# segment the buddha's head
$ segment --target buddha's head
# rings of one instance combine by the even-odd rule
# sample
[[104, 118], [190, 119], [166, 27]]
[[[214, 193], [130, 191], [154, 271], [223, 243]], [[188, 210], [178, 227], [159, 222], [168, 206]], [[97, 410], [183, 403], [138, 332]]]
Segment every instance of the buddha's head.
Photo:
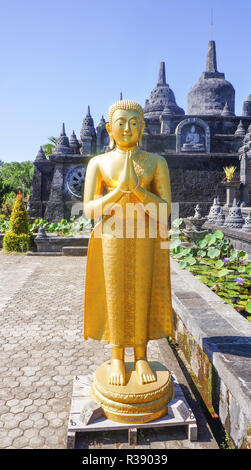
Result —
[[110, 138], [110, 148], [114, 148], [115, 144], [120, 150], [131, 150], [136, 147], [141, 145], [142, 135], [145, 127], [143, 110], [139, 104], [130, 100], [121, 100], [114, 103], [109, 109], [108, 122], [105, 126]]

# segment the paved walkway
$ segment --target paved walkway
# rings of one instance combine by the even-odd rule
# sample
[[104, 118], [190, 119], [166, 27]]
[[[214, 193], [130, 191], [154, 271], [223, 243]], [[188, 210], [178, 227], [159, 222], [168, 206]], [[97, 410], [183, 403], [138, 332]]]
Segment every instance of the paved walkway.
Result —
[[[66, 448], [67, 427], [71, 401], [72, 385], [74, 375], [84, 375], [93, 371], [105, 360], [110, 359], [110, 346], [92, 340], [84, 341], [82, 336], [83, 326], [83, 314], [85, 257], [32, 257], [21, 255], [5, 255], [0, 251], [0, 448]], [[137, 448], [218, 448], [203, 415], [190, 390], [170, 349], [169, 366], [175, 372], [190, 397], [193, 411], [198, 419], [199, 433], [197, 442], [189, 442], [183, 428], [164, 430], [150, 430], [139, 433], [139, 440]], [[77, 440], [77, 448], [128, 448], [126, 431], [114, 433], [98, 433], [94, 436], [92, 432]], [[148, 344], [152, 359], [160, 359], [159, 342], [153, 341]]]

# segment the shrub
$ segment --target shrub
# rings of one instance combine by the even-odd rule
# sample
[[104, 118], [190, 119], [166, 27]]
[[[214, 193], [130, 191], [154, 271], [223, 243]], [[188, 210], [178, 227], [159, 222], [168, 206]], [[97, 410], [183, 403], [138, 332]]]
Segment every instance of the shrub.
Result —
[[19, 191], [19, 194], [17, 195], [15, 203], [13, 207], [10, 219], [10, 231], [11, 231], [16, 234], [28, 234], [29, 232], [29, 224], [28, 215], [23, 202], [22, 194]]
[[23, 252], [28, 251], [30, 238], [29, 231], [29, 224], [28, 215], [23, 202], [23, 197], [20, 191], [16, 198], [14, 206], [12, 210], [11, 215], [9, 226], [9, 230], [5, 232], [3, 243], [3, 249], [9, 252], [13, 251], [18, 252]]
[[8, 231], [6, 231], [3, 240], [3, 247], [5, 251], [12, 252], [25, 252], [29, 250], [30, 237], [29, 234], [16, 234], [12, 232]]

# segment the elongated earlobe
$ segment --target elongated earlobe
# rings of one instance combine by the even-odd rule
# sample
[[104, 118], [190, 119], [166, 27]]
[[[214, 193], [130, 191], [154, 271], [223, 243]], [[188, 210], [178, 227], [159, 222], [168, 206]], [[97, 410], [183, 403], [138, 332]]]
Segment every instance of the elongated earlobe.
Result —
[[110, 133], [109, 135], [110, 140], [109, 144], [109, 148], [112, 150], [113, 149], [115, 145], [115, 141], [112, 135]]
[[139, 137], [139, 139], [137, 143], [137, 147], [140, 148], [142, 145], [142, 132]]
[[113, 149], [115, 145], [115, 141], [112, 135], [111, 129], [109, 123], [107, 123], [106, 126], [106, 130], [109, 136], [110, 141], [109, 142], [109, 148], [112, 150]]
[[142, 140], [143, 134], [145, 127], [145, 123], [143, 122], [141, 126], [141, 130], [139, 138], [139, 141], [137, 142], [137, 146], [140, 147], [142, 146]]

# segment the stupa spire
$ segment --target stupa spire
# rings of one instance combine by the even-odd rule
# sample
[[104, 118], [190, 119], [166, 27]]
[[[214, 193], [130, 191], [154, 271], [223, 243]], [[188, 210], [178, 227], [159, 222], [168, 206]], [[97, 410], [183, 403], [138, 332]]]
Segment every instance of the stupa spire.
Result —
[[208, 45], [208, 49], [206, 67], [206, 72], [213, 72], [213, 73], [217, 72], [217, 64], [216, 49], [216, 45], [214, 40], [210, 40]]
[[36, 161], [41, 160], [39, 161], [43, 160], [47, 160], [47, 158], [46, 157], [42, 146], [40, 146], [40, 148], [36, 157]]
[[65, 123], [62, 123], [62, 129], [61, 134], [62, 136], [66, 136], [65, 129]]
[[160, 64], [158, 80], [158, 84], [156, 85], [161, 86], [166, 85], [166, 77], [165, 66], [165, 62], [161, 62]]
[[69, 144], [69, 140], [66, 134], [65, 129], [65, 125], [63, 122], [62, 127], [62, 129], [59, 137], [58, 137], [56, 146], [54, 150], [53, 151], [53, 155], [56, 154], [70, 154], [71, 152], [70, 146]]

